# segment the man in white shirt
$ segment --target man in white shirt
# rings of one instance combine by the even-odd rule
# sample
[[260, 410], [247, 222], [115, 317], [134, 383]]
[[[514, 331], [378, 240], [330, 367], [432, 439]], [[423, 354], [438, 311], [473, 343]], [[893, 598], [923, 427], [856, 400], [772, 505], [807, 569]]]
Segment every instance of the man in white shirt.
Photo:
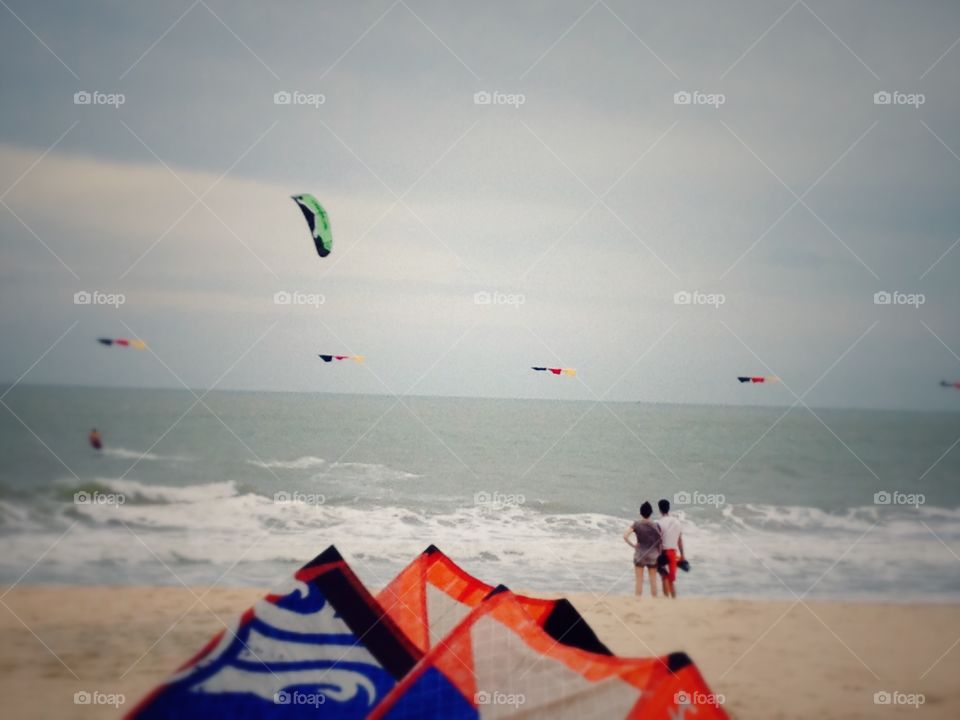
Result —
[[661, 531], [663, 551], [667, 559], [667, 574], [663, 576], [662, 582], [664, 595], [672, 598], [676, 597], [675, 585], [677, 573], [677, 564], [684, 559], [683, 543], [680, 522], [675, 518], [669, 515], [670, 503], [667, 499], [661, 499], [658, 503], [658, 507], [662, 516], [658, 522]]

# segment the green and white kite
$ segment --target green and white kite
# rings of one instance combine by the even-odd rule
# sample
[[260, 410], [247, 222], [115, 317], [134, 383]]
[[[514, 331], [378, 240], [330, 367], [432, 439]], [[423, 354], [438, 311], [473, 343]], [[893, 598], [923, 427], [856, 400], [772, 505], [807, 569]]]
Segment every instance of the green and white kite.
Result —
[[307, 193], [291, 196], [301, 209], [310, 229], [318, 254], [321, 258], [328, 256], [332, 250], [332, 232], [327, 212], [313, 195]]

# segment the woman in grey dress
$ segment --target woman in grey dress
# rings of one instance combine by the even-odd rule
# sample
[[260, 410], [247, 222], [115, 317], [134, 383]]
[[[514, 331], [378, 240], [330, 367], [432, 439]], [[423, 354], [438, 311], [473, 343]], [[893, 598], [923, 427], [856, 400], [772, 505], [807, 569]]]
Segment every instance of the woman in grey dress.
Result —
[[644, 570], [647, 570], [652, 596], [657, 597], [657, 569], [656, 564], [657, 558], [661, 552], [661, 535], [660, 530], [656, 522], [650, 520], [652, 513], [652, 505], [648, 502], [644, 502], [640, 508], [641, 519], [634, 522], [624, 534], [624, 541], [634, 549], [635, 583], [635, 595], [642, 596]]

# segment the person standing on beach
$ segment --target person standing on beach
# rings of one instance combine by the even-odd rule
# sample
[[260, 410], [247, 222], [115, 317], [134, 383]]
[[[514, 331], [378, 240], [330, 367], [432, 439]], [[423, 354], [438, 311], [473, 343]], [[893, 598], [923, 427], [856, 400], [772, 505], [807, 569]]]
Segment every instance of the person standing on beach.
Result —
[[[656, 561], [661, 551], [661, 533], [657, 524], [650, 519], [652, 512], [652, 507], [650, 503], [645, 501], [640, 508], [641, 519], [634, 522], [624, 535], [624, 541], [634, 549], [635, 583], [635, 596], [642, 596], [644, 569], [649, 573], [649, 581], [652, 597], [658, 597], [656, 578], [657, 572]], [[636, 538], [636, 542], [631, 541], [631, 534]]]
[[670, 503], [667, 499], [662, 499], [657, 503], [662, 517], [657, 523], [661, 532], [661, 537], [663, 552], [666, 557], [666, 572], [662, 579], [664, 595], [672, 598], [676, 597], [676, 582], [678, 562], [684, 560], [683, 545], [680, 522], [674, 517], [669, 515]]

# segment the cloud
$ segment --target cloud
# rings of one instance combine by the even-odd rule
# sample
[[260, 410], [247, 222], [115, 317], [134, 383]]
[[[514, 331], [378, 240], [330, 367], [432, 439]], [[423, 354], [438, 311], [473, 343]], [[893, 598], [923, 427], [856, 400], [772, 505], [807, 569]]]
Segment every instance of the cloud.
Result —
[[[868, 28], [853, 9], [816, 9], [848, 48], [801, 5], [763, 36], [782, 8], [597, 6], [564, 35], [584, 9], [569, 2], [544, 19], [521, 8], [491, 5], [462, 10], [439, 5], [416, 9], [442, 42], [401, 5], [360, 37], [389, 5], [325, 10], [304, 4], [296, 16], [327, 33], [307, 67], [301, 46], [277, 40], [291, 17], [239, 5], [222, 12], [247, 48], [201, 7], [192, 12], [121, 81], [115, 80], [172, 21], [162, 9], [122, 18], [123, 33], [106, 32], [86, 8], [26, 17], [83, 78], [79, 86], [28, 33], [5, 27], [3, 53], [39, 59], [17, 75], [15, 108], [0, 121], [0, 188], [29, 171], [4, 200], [31, 230], [0, 207], [2, 329], [23, 342], [0, 360], [0, 376], [16, 377], [76, 318], [79, 333], [117, 332], [120, 318], [146, 336], [194, 385], [210, 382], [267, 327], [278, 325], [230, 380], [243, 387], [383, 391], [376, 378], [316, 376], [310, 361], [316, 351], [362, 351], [392, 387], [412, 384], [445, 351], [444, 361], [417, 386], [423, 392], [584, 398], [615, 383], [616, 399], [742, 402], [720, 379], [758, 370], [756, 358], [718, 321], [722, 320], [781, 375], [809, 385], [875, 320], [885, 348], [858, 346], [809, 400], [843, 404], [904, 404], [900, 388], [916, 367], [952, 369], [953, 359], [917, 320], [922, 319], [952, 347], [960, 346], [950, 315], [960, 297], [952, 279], [960, 257], [953, 251], [920, 279], [960, 234], [955, 199], [960, 164], [941, 143], [960, 148], [951, 130], [958, 102], [949, 84], [960, 55], [949, 54], [920, 82], [919, 76], [949, 44], [950, 9], [909, 17], [893, 6], [874, 6]], [[71, 337], [36, 369], [36, 378], [111, 383], [118, 370]], [[290, 193], [314, 191], [332, 213], [336, 250], [326, 261], [317, 259]], [[80, 288], [124, 291], [131, 299], [119, 315], [73, 308], [69, 298]], [[519, 369], [545, 362], [579, 366], [584, 384], [533, 384]], [[930, 300], [918, 314], [872, 305], [875, 290], [925, 291]], [[126, 92], [129, 99], [119, 110], [73, 106], [72, 92], [88, 87]], [[923, 108], [874, 106], [873, 92], [886, 87], [927, 93]], [[328, 100], [318, 108], [273, 105], [275, 91], [323, 92]], [[723, 308], [679, 307], [672, 298], [680, 290], [725, 294]], [[520, 107], [473, 104], [475, 91], [524, 93]], [[322, 308], [275, 305], [277, 291], [323, 294]], [[526, 301], [519, 307], [478, 306], [476, 292], [521, 293]], [[725, 94], [721, 107], [677, 105], [678, 90]], [[122, 376], [145, 385], [171, 381], [162, 366]], [[632, 363], [675, 321], [668, 337], [636, 367]], [[749, 401], [789, 402], [789, 396], [752, 393]], [[76, 121], [63, 141], [32, 168], [47, 146]], [[72, 36], [63, 29], [82, 22], [91, 38]], [[79, 276], [74, 279], [30, 231]]]

